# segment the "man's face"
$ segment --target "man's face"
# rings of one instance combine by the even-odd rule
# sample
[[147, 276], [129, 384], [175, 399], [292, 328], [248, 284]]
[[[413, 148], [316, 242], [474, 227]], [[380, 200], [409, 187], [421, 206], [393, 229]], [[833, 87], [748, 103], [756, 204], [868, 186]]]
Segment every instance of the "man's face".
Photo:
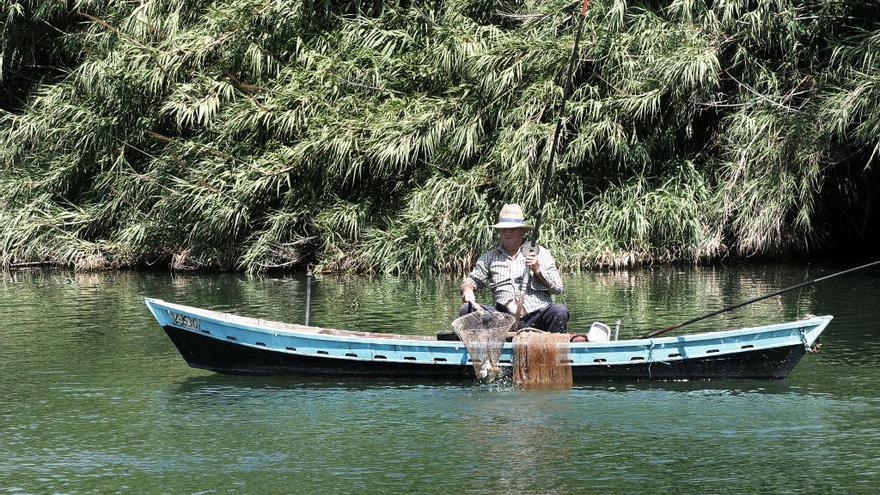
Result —
[[510, 254], [512, 254], [522, 246], [524, 237], [525, 229], [521, 228], [512, 228], [508, 229], [499, 229], [499, 234], [502, 246]]

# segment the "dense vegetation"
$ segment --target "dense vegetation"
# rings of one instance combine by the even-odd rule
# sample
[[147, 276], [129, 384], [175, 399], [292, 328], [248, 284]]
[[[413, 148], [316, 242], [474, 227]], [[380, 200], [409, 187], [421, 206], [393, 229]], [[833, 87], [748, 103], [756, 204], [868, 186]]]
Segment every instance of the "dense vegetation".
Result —
[[[574, 39], [579, 0], [480, 0], [417, 1], [159, 0], [137, 2], [75, 1], [4, 2], [0, 32], [0, 106], [0, 262], [49, 261], [83, 268], [154, 263], [256, 271], [318, 261], [324, 270], [460, 270], [493, 240], [487, 226], [503, 202], [518, 201], [533, 215], [541, 194], [540, 178], [562, 93], [565, 63]], [[801, 252], [869, 238], [876, 229], [875, 169], [880, 143], [880, 6], [875, 0], [695, 0], [651, 1], [593, 0], [541, 236], [567, 268], [671, 260], [697, 261], [765, 253]]]

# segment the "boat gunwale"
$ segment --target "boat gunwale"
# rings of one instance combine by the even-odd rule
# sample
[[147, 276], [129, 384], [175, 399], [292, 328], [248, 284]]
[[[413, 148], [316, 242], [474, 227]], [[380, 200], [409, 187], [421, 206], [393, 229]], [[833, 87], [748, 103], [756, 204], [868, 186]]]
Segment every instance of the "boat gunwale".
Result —
[[[299, 356], [320, 358], [324, 360], [354, 361], [361, 362], [376, 362], [376, 358], [368, 357], [357, 357], [310, 352], [298, 349], [293, 350], [263, 346], [247, 342], [236, 342], [235, 345], [249, 348], [260, 351], [275, 352]], [[659, 363], [681, 361], [710, 357], [727, 357], [735, 354], [757, 352], [772, 350], [786, 346], [774, 345], [766, 345], [762, 346], [756, 346], [746, 349], [733, 349], [721, 351], [715, 354], [707, 354], [691, 356], [662, 357], [643, 361], [643, 363]], [[390, 358], [383, 358], [380, 362], [428, 366], [472, 366], [471, 362], [466, 358], [461, 361], [427, 361]], [[581, 361], [573, 360], [568, 364], [573, 367], [611, 367], [629, 365], [633, 362], [595, 361]], [[196, 331], [178, 327], [173, 327], [179, 330], [188, 332], [198, 335], [203, 338], [211, 338], [222, 341], [220, 338], [206, 335], [199, 335]], [[499, 361], [498, 366], [505, 368], [514, 366], [508, 361]], [[510, 343], [506, 344], [505, 349], [510, 349]], [[590, 348], [584, 347], [586, 353]], [[454, 350], [460, 350], [458, 346]]]
[[[365, 344], [451, 347], [457, 350], [463, 345], [460, 341], [437, 340], [435, 336], [390, 334], [344, 330], [295, 324], [261, 319], [184, 305], [153, 298], [145, 298], [145, 303], [152, 312], [162, 307], [210, 320], [214, 323], [233, 327], [240, 330], [290, 336], [334, 342], [348, 342], [356, 340]], [[761, 326], [646, 339], [642, 338], [600, 342], [570, 343], [571, 349], [596, 349], [620, 347], [649, 347], [654, 348], [668, 344], [683, 344], [729, 337], [735, 337], [770, 332], [777, 330], [788, 330], [799, 326], [820, 327], [823, 331], [833, 318], [832, 314]], [[229, 317], [245, 321], [232, 321]], [[320, 333], [324, 331], [330, 331], [335, 333]], [[283, 328], [277, 328], [272, 325], [277, 325]]]

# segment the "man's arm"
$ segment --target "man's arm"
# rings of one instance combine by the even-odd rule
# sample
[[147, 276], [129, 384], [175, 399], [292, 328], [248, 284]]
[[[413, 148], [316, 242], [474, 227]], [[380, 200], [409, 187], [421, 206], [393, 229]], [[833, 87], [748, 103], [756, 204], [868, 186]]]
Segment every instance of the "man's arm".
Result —
[[526, 264], [531, 270], [534, 276], [550, 293], [557, 294], [563, 292], [563, 284], [554, 259], [548, 250], [543, 248], [539, 248], [539, 255], [533, 252], [526, 256]]
[[480, 288], [485, 286], [488, 279], [488, 270], [485, 256], [481, 256], [477, 261], [473, 269], [467, 277], [461, 282], [460, 289], [463, 302], [475, 303], [475, 289]]

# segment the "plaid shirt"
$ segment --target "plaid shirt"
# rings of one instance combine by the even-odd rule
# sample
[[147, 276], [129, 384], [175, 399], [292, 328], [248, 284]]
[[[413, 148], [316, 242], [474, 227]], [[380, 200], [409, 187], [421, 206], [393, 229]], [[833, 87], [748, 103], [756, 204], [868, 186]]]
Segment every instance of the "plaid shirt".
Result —
[[[525, 256], [520, 249], [514, 256], [510, 256], [499, 246], [482, 255], [477, 261], [474, 268], [468, 277], [464, 279], [463, 284], [471, 283], [478, 288], [489, 287], [493, 292], [495, 302], [506, 306], [520, 291], [523, 276], [527, 268], [525, 264]], [[562, 293], [563, 284], [554, 260], [549, 251], [539, 245], [538, 254], [538, 259], [540, 266], [540, 272], [550, 286], [545, 286], [533, 273], [530, 277], [523, 304], [525, 313], [529, 313], [545, 307], [552, 303], [552, 294]]]

